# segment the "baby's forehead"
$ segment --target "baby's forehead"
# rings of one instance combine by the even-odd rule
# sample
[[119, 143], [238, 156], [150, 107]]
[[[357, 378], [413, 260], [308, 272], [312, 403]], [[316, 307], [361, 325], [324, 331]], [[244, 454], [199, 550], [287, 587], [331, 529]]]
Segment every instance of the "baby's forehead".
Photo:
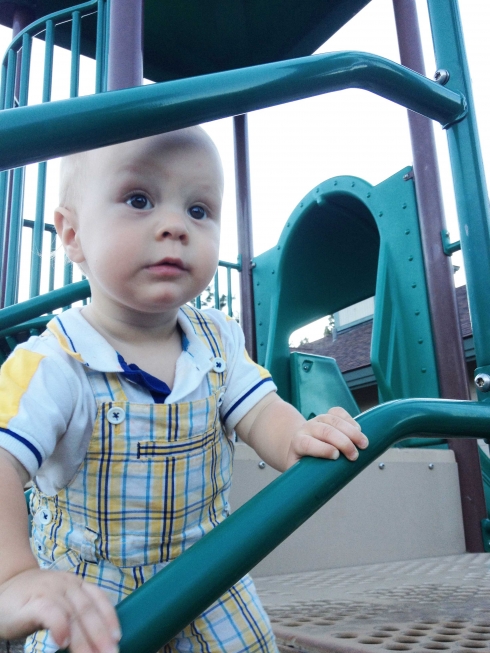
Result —
[[90, 159], [88, 168], [98, 176], [112, 171], [115, 175], [138, 172], [143, 173], [158, 170], [163, 164], [171, 168], [176, 159], [181, 157], [205, 161], [205, 167], [208, 175], [213, 173], [221, 187], [223, 183], [223, 176], [221, 162], [217, 149], [213, 142], [201, 128], [192, 128], [184, 130], [177, 131], [115, 145], [88, 153]]
[[211, 177], [223, 191], [223, 174], [221, 162], [216, 146], [203, 129], [199, 127], [194, 127], [84, 152], [65, 158], [62, 164], [60, 198], [62, 204], [72, 199], [77, 204], [84, 190], [107, 182], [111, 177], [119, 178], [137, 173], [144, 175], [158, 170], [163, 165], [171, 166], [176, 157], [189, 157], [201, 159], [207, 178]]
[[215, 145], [202, 129], [193, 128], [159, 135], [115, 145], [92, 152], [94, 158], [108, 165], [112, 164], [116, 167], [129, 166], [134, 163], [149, 164], [153, 161], [169, 158], [178, 153], [194, 156], [198, 153], [219, 162], [219, 156]]

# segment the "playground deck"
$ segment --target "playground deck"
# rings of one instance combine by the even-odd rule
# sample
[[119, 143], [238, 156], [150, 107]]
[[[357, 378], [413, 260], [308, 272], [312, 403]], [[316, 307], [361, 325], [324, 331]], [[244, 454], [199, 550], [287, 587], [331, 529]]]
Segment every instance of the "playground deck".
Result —
[[449, 651], [457, 653], [490, 652], [490, 554], [464, 554], [344, 568], [260, 578], [255, 581], [272, 622], [281, 651], [302, 652], [359, 653], [389, 651], [409, 651], [416, 653], [431, 651]]
[[[488, 653], [490, 649], [490, 554], [462, 554], [326, 570], [255, 578], [258, 590], [271, 619], [281, 653], [382, 653], [388, 651], [409, 651], [413, 653], [427, 653], [431, 651], [447, 651], [451, 653]], [[0, 653], [22, 653], [23, 645], [21, 641], [8, 643], [0, 641]]]

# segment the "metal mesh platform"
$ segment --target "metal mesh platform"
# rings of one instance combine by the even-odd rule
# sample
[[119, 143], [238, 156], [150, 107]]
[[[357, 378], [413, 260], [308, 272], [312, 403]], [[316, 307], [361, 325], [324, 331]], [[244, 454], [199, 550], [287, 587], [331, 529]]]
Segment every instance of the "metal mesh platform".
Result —
[[256, 583], [263, 602], [270, 616], [281, 651], [349, 653], [364, 653], [368, 651], [411, 651], [415, 653], [444, 650], [465, 653], [490, 652], [490, 554], [466, 554], [455, 556], [338, 569], [257, 579]]
[[[466, 554], [462, 555], [415, 560], [259, 578], [255, 580], [259, 593], [268, 612], [282, 653], [319, 653], [326, 651], [333, 653], [382, 653], [386, 651], [410, 651], [414, 653], [449, 651], [456, 653], [490, 653], [490, 554]], [[14, 642], [8, 650], [6, 642], [0, 642], [0, 652], [21, 653], [22, 642]]]

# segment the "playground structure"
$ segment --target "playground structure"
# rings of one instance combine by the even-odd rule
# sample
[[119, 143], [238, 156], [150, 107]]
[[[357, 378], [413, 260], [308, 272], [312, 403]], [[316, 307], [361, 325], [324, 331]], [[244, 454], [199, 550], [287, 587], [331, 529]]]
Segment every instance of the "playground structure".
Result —
[[[372, 445], [355, 464], [340, 460], [335, 464], [304, 459], [118, 607], [123, 625], [122, 651], [153, 651], [158, 649], [390, 446], [408, 437], [438, 436], [433, 445], [448, 437], [457, 458], [466, 549], [476, 553], [488, 548], [487, 517], [476, 442], [459, 438], [487, 437], [489, 429], [490, 348], [488, 319], [490, 257], [489, 208], [456, 0], [428, 0], [438, 69], [438, 82], [424, 77], [421, 59], [408, 28], [414, 27], [413, 2], [395, 2], [402, 60], [406, 67], [368, 53], [350, 52], [310, 57], [311, 53], [369, 1], [304, 2], [299, 13], [290, 0], [271, 3], [270, 15], [258, 7], [215, 1], [204, 10], [199, 2], [190, 2], [184, 18], [175, 4], [146, 0], [143, 19], [141, 2], [93, 0], [71, 8], [66, 0], [44, 0], [31, 8], [26, 2], [0, 5], [0, 20], [18, 30], [3, 63], [1, 94], [2, 107], [0, 164], [2, 304], [0, 315], [1, 348], [4, 357], [17, 341], [43, 329], [51, 312], [90, 296], [88, 282], [73, 283], [70, 264], [64, 270], [64, 287], [56, 290], [52, 273], [49, 294], [40, 295], [41, 258], [37, 255], [46, 236], [55, 247], [52, 227], [44, 221], [46, 159], [228, 116], [235, 116], [240, 258], [236, 263], [221, 262], [229, 280], [232, 269], [240, 270], [242, 321], [250, 352], [271, 370], [282, 397], [293, 402], [307, 417], [339, 403], [356, 412], [347, 388], [338, 394], [340, 374], [332, 361], [316, 361], [306, 370], [304, 357], [289, 354], [288, 337], [298, 327], [376, 294], [371, 362], [380, 388], [380, 406], [358, 418]], [[375, 187], [356, 177], [337, 177], [316, 186], [290, 214], [276, 247], [252, 260], [245, 112], [351, 86], [370, 90], [418, 113], [410, 115], [415, 169], [405, 168]], [[428, 118], [441, 123], [448, 133], [478, 368], [478, 403], [469, 400], [456, 312], [449, 254], [457, 247], [440, 239], [444, 229]], [[70, 100], [50, 102], [53, 44], [72, 50]], [[30, 48], [35, 35], [46, 41], [43, 105], [27, 106]], [[17, 304], [21, 237], [32, 228], [31, 300]], [[38, 162], [37, 214], [32, 224], [22, 218], [23, 166]], [[96, 95], [77, 98], [80, 53], [96, 58]], [[158, 84], [141, 87], [143, 73]], [[231, 290], [228, 282], [227, 309], [232, 312]], [[186, 28], [185, 48], [179, 35]], [[215, 299], [221, 294], [216, 280]], [[257, 44], [252, 52], [246, 42]]]

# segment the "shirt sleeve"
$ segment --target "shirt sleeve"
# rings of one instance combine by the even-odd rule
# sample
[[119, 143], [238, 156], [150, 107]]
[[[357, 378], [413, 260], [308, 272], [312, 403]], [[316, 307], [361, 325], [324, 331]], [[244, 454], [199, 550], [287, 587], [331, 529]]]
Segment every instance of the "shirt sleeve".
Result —
[[28, 342], [18, 346], [0, 369], [0, 446], [13, 455], [26, 469], [32, 478], [54, 450], [58, 441], [66, 431], [75, 410], [77, 392], [76, 381], [70, 373], [70, 368], [60, 356], [51, 355], [39, 345], [39, 338], [31, 338]]
[[209, 312], [220, 330], [220, 334], [225, 348], [227, 365], [226, 376], [226, 390], [221, 408], [221, 417], [227, 432], [231, 432], [237, 424], [263, 397], [277, 389], [270, 374], [266, 369], [252, 361], [245, 348], [244, 334], [239, 324], [233, 319], [228, 317], [221, 311], [210, 309]]

